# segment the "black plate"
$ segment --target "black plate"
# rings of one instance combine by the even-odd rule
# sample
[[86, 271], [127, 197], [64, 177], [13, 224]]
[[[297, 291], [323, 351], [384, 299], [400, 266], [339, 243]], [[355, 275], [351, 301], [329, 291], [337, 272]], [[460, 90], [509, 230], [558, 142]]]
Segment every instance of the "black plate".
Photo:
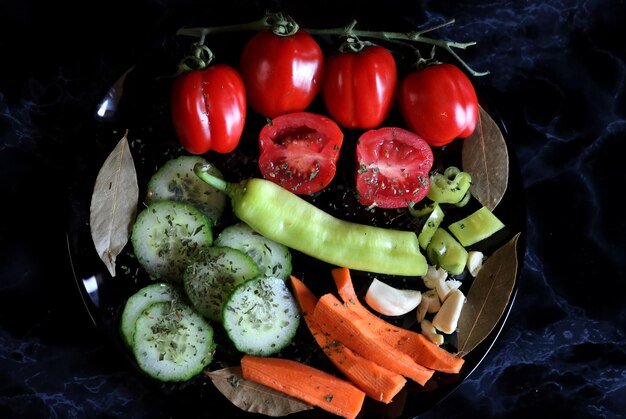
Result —
[[[208, 379], [201, 375], [189, 382], [178, 384], [163, 384], [145, 377], [122, 342], [118, 332], [119, 315], [124, 302], [134, 291], [151, 282], [132, 256], [130, 243], [117, 259], [117, 276], [111, 277], [96, 253], [89, 230], [89, 206], [97, 171], [127, 128], [140, 185], [140, 204], [149, 177], [168, 159], [185, 153], [179, 146], [169, 119], [168, 97], [170, 84], [178, 62], [187, 51], [192, 39], [176, 36], [172, 33], [159, 38], [145, 55], [113, 86], [107, 91], [103, 101], [94, 108], [93, 141], [86, 141], [76, 183], [72, 186], [72, 218], [68, 231], [68, 250], [77, 283], [89, 314], [115, 348], [127, 358], [128, 366], [155, 392], [167, 400], [182, 417], [186, 411], [199, 415], [215, 411], [218, 407], [234, 418], [252, 416], [235, 407], [215, 389]], [[502, 318], [489, 337], [467, 356], [462, 371], [455, 375], [437, 373], [423, 388], [410, 381], [392, 404], [386, 405], [367, 399], [363, 417], [414, 417], [439, 403], [467, 378], [483, 359], [495, 341], [505, 322], [516, 295], [517, 280], [514, 292]], [[403, 211], [366, 210], [356, 202], [353, 192], [353, 147], [361, 130], [346, 131], [339, 172], [329, 187], [310, 199], [318, 206], [344, 219], [401, 228], [415, 228], [414, 221]], [[510, 172], [508, 190], [494, 213], [507, 225], [502, 232], [476, 247], [488, 255], [518, 232], [522, 232], [518, 245], [518, 260], [521, 267], [524, 255], [525, 207], [519, 170], [513, 153], [509, 152]], [[218, 165], [229, 182], [259, 175], [256, 163], [256, 136], [265, 119], [250, 110], [240, 147], [228, 156], [209, 153], [204, 157]], [[310, 280], [306, 283], [319, 295], [325, 291], [333, 291], [334, 283], [330, 275], [330, 267], [295, 253], [293, 275]], [[216, 62], [226, 62], [236, 65], [238, 54], [250, 33], [211, 36], [207, 42], [216, 55]], [[303, 325], [294, 345], [286, 351], [289, 356], [297, 356], [330, 371], [335, 369], [319, 350]], [[458, 140], [437, 153], [437, 162], [441, 167], [460, 163], [460, 141]], [[211, 369], [237, 364], [238, 355], [228, 350], [217, 353]], [[497, 122], [508, 142], [508, 132], [487, 98], [479, 92], [481, 104]], [[371, 277], [368, 273], [354, 272], [355, 289], [362, 293]], [[324, 417], [325, 413], [318, 409], [294, 415], [301, 418]], [[400, 115], [395, 110], [385, 125], [404, 126]], [[407, 327], [415, 326], [414, 315], [397, 320]], [[317, 98], [308, 110], [325, 113]], [[467, 278], [463, 286], [466, 292], [472, 278]], [[332, 47], [322, 39], [320, 43], [324, 49]], [[446, 346], [454, 351], [454, 341]], [[225, 216], [224, 225], [233, 220]], [[387, 278], [391, 281], [401, 281], [401, 278]], [[456, 216], [464, 215], [462, 210]]]

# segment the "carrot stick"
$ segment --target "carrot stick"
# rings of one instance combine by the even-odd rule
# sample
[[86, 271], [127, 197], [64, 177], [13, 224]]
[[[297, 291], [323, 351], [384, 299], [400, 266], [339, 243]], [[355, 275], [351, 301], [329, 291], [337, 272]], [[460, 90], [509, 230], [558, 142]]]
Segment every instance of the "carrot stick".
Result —
[[463, 359], [458, 357], [433, 343], [420, 333], [396, 326], [379, 317], [363, 305], [358, 299], [354, 289], [349, 269], [345, 268], [334, 268], [332, 272], [340, 297], [347, 306], [367, 322], [380, 338], [398, 350], [408, 355], [418, 363], [428, 368], [441, 372], [454, 374], [459, 373], [464, 363]]
[[309, 329], [323, 351], [338, 369], [352, 382], [370, 397], [384, 403], [390, 403], [398, 392], [405, 386], [406, 380], [403, 376], [380, 366], [372, 361], [357, 354], [336, 340], [332, 333], [322, 330], [314, 319], [313, 313], [318, 300], [316, 296], [310, 291], [302, 281], [291, 275], [292, 289], [301, 309], [302, 314]]
[[334, 414], [346, 418], [355, 418], [361, 410], [365, 397], [365, 393], [349, 382], [331, 374], [297, 361], [283, 358], [267, 357], [244, 355], [241, 361], [242, 374], [245, 379], [270, 387]]
[[392, 371], [412, 379], [419, 384], [423, 385], [433, 376], [434, 370], [423, 367], [407, 355], [401, 352], [382, 340], [365, 321], [341, 302], [330, 292], [320, 297], [314, 311], [314, 318], [321, 329], [327, 331], [335, 336], [337, 340], [358, 354]]

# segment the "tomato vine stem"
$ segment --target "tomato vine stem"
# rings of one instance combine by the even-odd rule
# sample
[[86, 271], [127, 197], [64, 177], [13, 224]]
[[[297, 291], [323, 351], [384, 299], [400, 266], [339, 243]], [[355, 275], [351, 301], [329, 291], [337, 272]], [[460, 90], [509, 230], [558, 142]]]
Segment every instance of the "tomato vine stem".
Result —
[[214, 57], [213, 53], [204, 43], [204, 37], [201, 37], [200, 41], [192, 44], [191, 50], [190, 54], [184, 57], [179, 64], [178, 70], [178, 74], [195, 70], [203, 69], [209, 66]]
[[245, 31], [254, 31], [265, 30], [271, 28], [270, 19], [270, 15], [266, 15], [263, 17], [255, 21], [245, 23], [228, 25], [211, 27], [201, 27], [181, 28], [176, 33], [177, 35], [203, 38], [208, 35], [215, 34], [236, 32]]
[[323, 29], [307, 28], [302, 28], [311, 34], [318, 35], [336, 35], [353, 36], [361, 38], [372, 38], [390, 41], [406, 41], [417, 42], [441, 48], [445, 50], [453, 56], [468, 72], [474, 76], [483, 76], [489, 74], [489, 71], [479, 72], [470, 67], [452, 48], [464, 50], [471, 46], [476, 45], [476, 42], [461, 42], [438, 39], [422, 36], [425, 34], [452, 24], [456, 21], [452, 19], [443, 23], [420, 30], [405, 32], [375, 31], [363, 30], [355, 29], [356, 21], [352, 21], [348, 26], [342, 27]]
[[[435, 38], [424, 36], [424, 34], [440, 29], [455, 23], [455, 19], [451, 19], [445, 22], [419, 30], [404, 32], [376, 31], [356, 29], [356, 19], [346, 26], [331, 28], [300, 28], [313, 35], [324, 36], [340, 36], [356, 38], [370, 38], [388, 41], [395, 41], [416, 42], [440, 48], [446, 51], [455, 59], [473, 76], [486, 76], [490, 71], [477, 71], [472, 68], [456, 53], [455, 49], [465, 50], [469, 47], [476, 45], [476, 42], [460, 42]], [[177, 31], [177, 35], [198, 37], [204, 39], [207, 35], [243, 31], [257, 31], [270, 29], [276, 34], [282, 36], [288, 36], [300, 29], [297, 23], [290, 17], [281, 13], [267, 13], [260, 19], [247, 23], [210, 27], [200, 27], [182, 28]]]

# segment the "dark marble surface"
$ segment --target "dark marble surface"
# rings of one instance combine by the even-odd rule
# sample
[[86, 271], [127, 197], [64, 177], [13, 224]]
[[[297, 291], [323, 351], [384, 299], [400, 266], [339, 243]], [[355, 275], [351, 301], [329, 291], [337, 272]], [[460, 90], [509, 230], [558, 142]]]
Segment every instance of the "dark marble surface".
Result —
[[[584, 1], [550, 0], [546, 1], [515, 1], [411, 2], [412, 6], [384, 2], [386, 9], [358, 6], [358, 13], [371, 15], [374, 10], [419, 23], [454, 17], [457, 22], [440, 34], [452, 39], [477, 41], [477, 45], [463, 55], [473, 67], [492, 71], [479, 82], [492, 99], [510, 132], [513, 150], [521, 168], [528, 216], [525, 259], [517, 299], [500, 337], [478, 369], [445, 401], [420, 417], [508, 417], [626, 417], [626, 224], [622, 201], [626, 178], [623, 161], [626, 149], [626, 4], [622, 1], [592, 0]], [[100, 334], [87, 313], [70, 270], [65, 233], [69, 219], [68, 185], [75, 181], [73, 169], [93, 115], [93, 108], [111, 83], [176, 19], [202, 2], [135, 1], [72, 5], [68, 2], [3, 1], [0, 5], [0, 197], [0, 417], [41, 418], [174, 417], [178, 415], [144, 385]], [[348, 10], [347, 2], [328, 2], [314, 6], [338, 10], [339, 17]], [[254, 7], [240, 7], [240, 13], [254, 13]], [[296, 7], [305, 14], [309, 3]], [[241, 3], [228, 3], [235, 10]]]

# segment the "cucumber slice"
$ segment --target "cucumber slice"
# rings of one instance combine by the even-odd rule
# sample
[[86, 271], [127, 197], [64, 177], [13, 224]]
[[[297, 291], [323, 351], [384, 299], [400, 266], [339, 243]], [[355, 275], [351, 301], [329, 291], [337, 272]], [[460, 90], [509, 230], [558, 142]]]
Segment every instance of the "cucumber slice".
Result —
[[242, 251], [252, 258], [258, 266], [263, 276], [270, 277], [276, 277], [287, 280], [292, 271], [291, 254], [289, 248], [265, 237], [255, 231], [245, 223], [238, 223], [225, 228], [216, 238], [214, 244], [221, 246], [226, 246], [237, 249]]
[[279, 278], [271, 277], [260, 277], [245, 282], [237, 287], [226, 302], [223, 313], [223, 325], [228, 336], [238, 350], [247, 354], [262, 356], [270, 355], [278, 352], [289, 344], [295, 335], [300, 321], [300, 316], [298, 306], [285, 281]]
[[150, 305], [159, 302], [170, 302], [174, 300], [180, 300], [181, 293], [178, 287], [168, 283], [155, 283], [142, 288], [129, 297], [125, 304], [121, 315], [120, 324], [120, 331], [122, 339], [129, 348], [132, 348], [134, 342], [135, 326], [136, 321], [143, 311]]
[[153, 279], [161, 280], [178, 283], [182, 282], [183, 273], [188, 263], [189, 258], [201, 247], [212, 245], [213, 238], [211, 225], [206, 216], [198, 209], [191, 205], [169, 200], [154, 202], [138, 214], [132, 230], [131, 240], [135, 255], [140, 263]]
[[133, 352], [140, 369], [153, 378], [163, 381], [186, 381], [198, 374], [212, 361], [216, 345], [213, 338], [213, 330], [209, 322], [187, 305], [179, 301], [153, 303], [144, 310], [135, 323], [135, 330]]
[[186, 293], [196, 310], [209, 319], [221, 322], [221, 314], [225, 302], [235, 287], [247, 280], [258, 277], [260, 273], [258, 267], [251, 258], [239, 250], [227, 247], [212, 246], [201, 250], [191, 259], [183, 277], [183, 285]]
[[[148, 184], [146, 198], [148, 204], [163, 200], [172, 200], [189, 204], [199, 208], [207, 217], [214, 226], [223, 214], [226, 201], [226, 195], [203, 181], [194, 173], [193, 168], [196, 163], [207, 164], [206, 160], [199, 156], [180, 156], [166, 162], [151, 178]], [[224, 177], [218, 169], [211, 165], [209, 173], [220, 178]]]

